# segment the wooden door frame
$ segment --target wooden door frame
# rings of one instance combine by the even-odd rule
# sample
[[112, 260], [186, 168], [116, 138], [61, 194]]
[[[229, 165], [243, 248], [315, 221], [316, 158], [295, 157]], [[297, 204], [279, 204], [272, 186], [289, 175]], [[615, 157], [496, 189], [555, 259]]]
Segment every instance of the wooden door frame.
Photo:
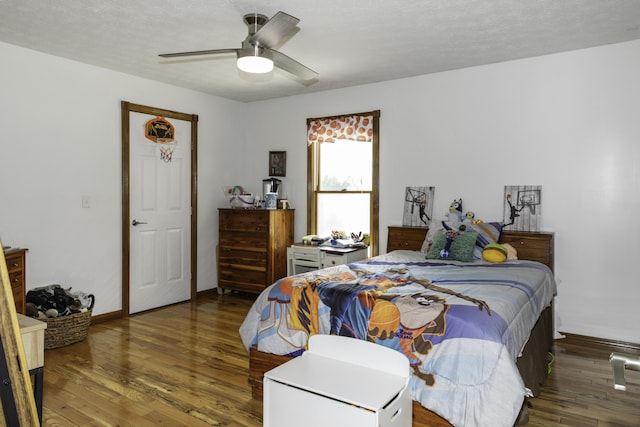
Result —
[[195, 301], [197, 293], [197, 167], [198, 115], [183, 113], [121, 101], [121, 120], [122, 126], [121, 130], [122, 176], [122, 318], [130, 314], [130, 226], [130, 113], [133, 112], [187, 121], [191, 123], [191, 175], [190, 179], [191, 201], [191, 217], [190, 248], [191, 254], [190, 277], [190, 301]]

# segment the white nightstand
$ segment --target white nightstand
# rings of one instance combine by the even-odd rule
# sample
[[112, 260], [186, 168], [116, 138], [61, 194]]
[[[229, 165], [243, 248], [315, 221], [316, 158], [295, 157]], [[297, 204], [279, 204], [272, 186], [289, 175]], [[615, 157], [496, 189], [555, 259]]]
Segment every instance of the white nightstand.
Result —
[[340, 248], [324, 246], [311, 246], [297, 243], [287, 248], [287, 275], [293, 275], [328, 267], [347, 264], [368, 258], [369, 247], [353, 248]]

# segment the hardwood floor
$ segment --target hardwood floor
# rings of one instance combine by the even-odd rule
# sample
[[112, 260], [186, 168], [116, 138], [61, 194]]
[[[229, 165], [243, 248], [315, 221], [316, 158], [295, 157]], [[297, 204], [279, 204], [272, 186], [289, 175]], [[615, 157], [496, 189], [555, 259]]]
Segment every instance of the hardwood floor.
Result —
[[[44, 426], [230, 426], [261, 426], [262, 402], [253, 399], [247, 382], [248, 356], [241, 344], [238, 329], [253, 299], [239, 294], [218, 295], [208, 294], [195, 303], [184, 303], [121, 319], [92, 325], [87, 339], [79, 343], [45, 352]], [[561, 342], [556, 343], [554, 367], [540, 397], [530, 400], [530, 426], [640, 426], [640, 372], [626, 371], [627, 391], [614, 391], [611, 368], [608, 361], [609, 351]]]

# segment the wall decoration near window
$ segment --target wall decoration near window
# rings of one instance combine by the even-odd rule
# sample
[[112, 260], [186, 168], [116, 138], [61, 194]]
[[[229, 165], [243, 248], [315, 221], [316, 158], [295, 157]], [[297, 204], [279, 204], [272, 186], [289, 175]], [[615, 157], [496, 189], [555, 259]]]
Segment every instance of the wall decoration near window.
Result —
[[508, 230], [525, 231], [540, 231], [541, 221], [541, 186], [529, 185], [516, 185], [512, 186], [506, 185], [504, 188], [504, 216], [503, 214], [504, 229]]
[[435, 187], [432, 186], [428, 187], [406, 187], [403, 217], [403, 226], [425, 227], [428, 226], [433, 216], [433, 204], [435, 189]]
[[269, 176], [286, 176], [286, 151], [269, 151]]

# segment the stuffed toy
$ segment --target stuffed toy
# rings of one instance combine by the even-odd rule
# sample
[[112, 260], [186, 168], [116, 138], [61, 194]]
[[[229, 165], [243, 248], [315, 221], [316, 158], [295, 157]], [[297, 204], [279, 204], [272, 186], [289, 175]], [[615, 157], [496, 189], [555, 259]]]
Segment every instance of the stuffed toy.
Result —
[[508, 253], [507, 248], [500, 244], [496, 243], [491, 243], [486, 245], [482, 253], [482, 258], [486, 261], [493, 263], [500, 263], [506, 261]]
[[466, 212], [464, 218], [462, 222], [465, 223], [473, 223], [475, 217], [475, 213], [471, 211], [467, 211], [469, 212]]
[[462, 200], [461, 198], [457, 200], [454, 200], [451, 204], [449, 208], [449, 212], [447, 213], [448, 221], [452, 224], [457, 224], [462, 222]]
[[512, 260], [517, 259], [517, 254], [515, 248], [508, 243], [502, 244], [495, 243], [491, 243], [486, 245], [482, 253], [482, 258], [486, 261], [493, 263], [499, 263], [504, 262], [508, 260]]
[[446, 242], [444, 247], [440, 252], [440, 257], [444, 259], [449, 257], [449, 251], [453, 242], [453, 240], [459, 235], [458, 231], [451, 229], [446, 229], [445, 234], [446, 238]]

